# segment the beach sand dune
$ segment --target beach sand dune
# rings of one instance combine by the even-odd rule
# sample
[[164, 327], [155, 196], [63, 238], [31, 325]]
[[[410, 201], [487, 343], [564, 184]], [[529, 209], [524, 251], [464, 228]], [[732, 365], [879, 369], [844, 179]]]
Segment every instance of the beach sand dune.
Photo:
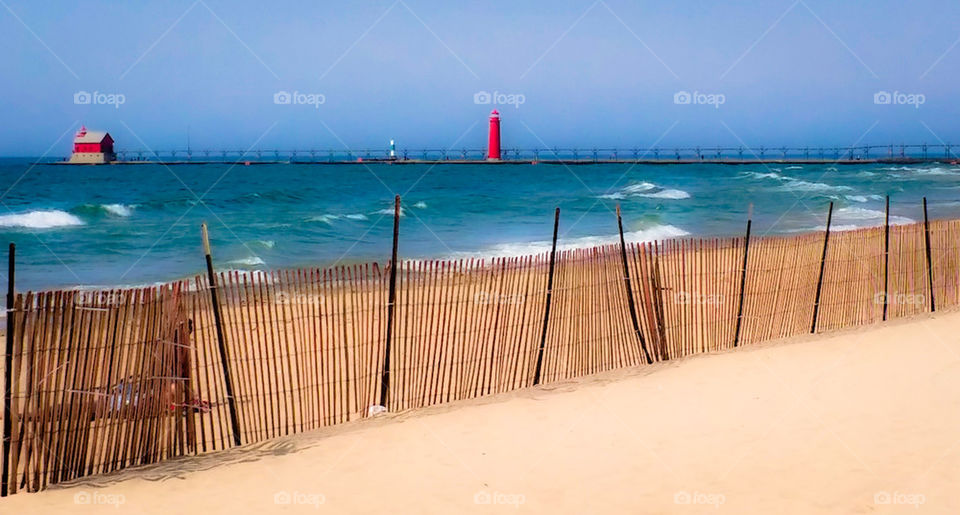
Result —
[[186, 458], [57, 486], [37, 494], [21, 493], [0, 501], [0, 513], [309, 513], [960, 513], [960, 312], [905, 320], [838, 333], [787, 340], [593, 376], [495, 396], [380, 417], [200, 457]]

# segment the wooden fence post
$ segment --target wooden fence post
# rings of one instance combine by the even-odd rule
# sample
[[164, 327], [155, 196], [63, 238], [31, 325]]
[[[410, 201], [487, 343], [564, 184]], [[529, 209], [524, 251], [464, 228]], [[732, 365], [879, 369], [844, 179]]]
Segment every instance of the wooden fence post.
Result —
[[644, 358], [649, 365], [653, 362], [647, 348], [646, 343], [639, 326], [633, 294], [631, 286], [631, 281], [627, 258], [625, 242], [622, 224], [620, 205], [618, 203], [616, 210], [621, 248], [621, 254], [624, 272], [624, 278], [627, 295], [630, 314], [634, 330], [639, 341]]
[[928, 273], [928, 284], [930, 299], [930, 308], [931, 312], [935, 312], [935, 306], [933, 286], [932, 269], [931, 243], [930, 239], [929, 224], [927, 206], [927, 201], [926, 197], [923, 197], [923, 210], [924, 220], [925, 242], [926, 258]]
[[811, 329], [811, 333], [815, 333], [817, 322], [822, 289], [822, 284], [824, 273], [825, 261], [827, 254], [828, 243], [832, 218], [833, 204], [831, 200], [829, 207], [825, 233], [818, 280], [817, 285], [813, 316]]
[[534, 379], [534, 385], [540, 384], [542, 365], [543, 361], [550, 309], [553, 285], [555, 264], [556, 248], [560, 211], [558, 206], [555, 211], [555, 220], [550, 258], [548, 282], [546, 297], [546, 301], [543, 324], [541, 338], [536, 365]]
[[216, 279], [213, 266], [207, 226], [204, 222], [201, 226], [202, 237], [207, 269], [210, 293], [218, 343], [219, 354], [222, 366], [230, 416], [234, 442], [237, 447], [241, 445], [240, 427], [237, 413], [232, 381], [229, 367], [218, 299]]
[[389, 291], [387, 321], [383, 368], [381, 381], [380, 400], [380, 405], [388, 408], [390, 361], [392, 333], [392, 329], [394, 317], [396, 296], [396, 285], [398, 261], [398, 247], [399, 223], [401, 212], [401, 197], [396, 194], [395, 199], [392, 252], [390, 267]]
[[744, 302], [745, 286], [748, 258], [748, 252], [750, 240], [752, 221], [753, 204], [751, 203], [748, 208], [748, 217], [744, 242], [744, 247], [741, 274], [740, 283], [740, 287], [737, 316], [734, 343], [734, 347], [738, 347], [741, 330]]
[[660, 360], [667, 361], [671, 359], [671, 354], [665, 328], [665, 307], [663, 299], [663, 290], [661, 278], [660, 254], [661, 244], [654, 241], [652, 246], [653, 252], [652, 275], [651, 279], [653, 292], [653, 299], [658, 337], [660, 344]]
[[0, 468], [0, 498], [8, 495], [9, 475], [9, 458], [12, 435], [11, 411], [12, 405], [12, 361], [14, 334], [14, 319], [15, 315], [14, 306], [15, 282], [15, 244], [10, 242], [8, 258], [8, 287], [6, 301], [6, 335], [4, 361], [4, 386], [2, 468]]
[[889, 259], [889, 232], [890, 228], [889, 223], [889, 195], [886, 196], [885, 219], [884, 242], [884, 280], [883, 313], [882, 320], [886, 322], [888, 315], [888, 281]]

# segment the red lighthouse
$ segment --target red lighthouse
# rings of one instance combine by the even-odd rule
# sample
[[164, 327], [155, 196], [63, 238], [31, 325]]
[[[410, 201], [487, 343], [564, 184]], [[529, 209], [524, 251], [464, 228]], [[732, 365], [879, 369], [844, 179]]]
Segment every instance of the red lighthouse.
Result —
[[493, 110], [490, 115], [489, 122], [488, 145], [488, 151], [487, 160], [501, 160], [500, 141], [500, 117], [497, 110]]

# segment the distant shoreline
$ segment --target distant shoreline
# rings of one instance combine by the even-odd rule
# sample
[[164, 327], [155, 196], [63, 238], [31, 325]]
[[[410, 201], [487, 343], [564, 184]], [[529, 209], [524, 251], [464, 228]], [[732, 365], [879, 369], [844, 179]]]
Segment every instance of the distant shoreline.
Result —
[[67, 161], [57, 161], [38, 164], [82, 166], [101, 165], [196, 165], [219, 164], [244, 165], [273, 165], [280, 164], [303, 165], [347, 165], [370, 164], [413, 165], [438, 165], [442, 164], [461, 165], [577, 165], [609, 164], [654, 165], [679, 165], [702, 164], [737, 165], [779, 164], [794, 165], [820, 165], [824, 164], [841, 165], [874, 164], [956, 164], [959, 160], [955, 158], [888, 158], [866, 159], [734, 159], [552, 159], [534, 160], [528, 159], [506, 160], [425, 160], [417, 159], [311, 160], [185, 160], [167, 161], [149, 160], [127, 161], [115, 161], [107, 163], [71, 163]]

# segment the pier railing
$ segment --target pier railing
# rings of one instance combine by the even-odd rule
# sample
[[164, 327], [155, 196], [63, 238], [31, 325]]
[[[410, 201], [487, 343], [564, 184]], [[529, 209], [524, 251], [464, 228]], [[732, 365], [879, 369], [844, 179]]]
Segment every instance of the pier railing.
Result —
[[[829, 162], [888, 161], [895, 162], [954, 161], [960, 159], [960, 149], [948, 143], [930, 145], [922, 144], [905, 144], [819, 147], [775, 146], [746, 147], [710, 146], [599, 148], [520, 148], [506, 147], [501, 150], [501, 161], [532, 162], [549, 162], [554, 161], [574, 163], [607, 162], [660, 162], [664, 163], [715, 162]], [[160, 150], [122, 149], [117, 151], [118, 160], [124, 162], [249, 162], [331, 163], [376, 162], [408, 163], [427, 162], [481, 162], [487, 160], [486, 148], [456, 148], [399, 149], [391, 153], [388, 148], [342, 149], [267, 149], [245, 150], [180, 149]]]
[[748, 222], [744, 237], [684, 239], [557, 251], [524, 257], [393, 262], [251, 273], [209, 270], [208, 274], [155, 287], [90, 291], [14, 292], [12, 259], [5, 364], [2, 493], [36, 491], [58, 482], [182, 456], [214, 451], [372, 416], [514, 390], [623, 367], [633, 367], [790, 336], [872, 323], [960, 306], [960, 220], [942, 220], [831, 233], [832, 205], [824, 232], [751, 238]]

